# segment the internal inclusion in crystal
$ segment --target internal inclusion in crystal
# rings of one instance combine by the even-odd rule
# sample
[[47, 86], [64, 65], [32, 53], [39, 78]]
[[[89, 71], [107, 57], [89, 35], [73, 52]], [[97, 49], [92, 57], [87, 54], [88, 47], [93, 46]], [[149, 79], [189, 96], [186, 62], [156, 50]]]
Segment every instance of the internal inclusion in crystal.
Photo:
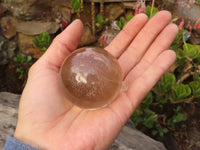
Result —
[[117, 61], [113, 56], [103, 49], [95, 47], [84, 47], [76, 50], [67, 57], [62, 66], [61, 71], [61, 76], [63, 83], [64, 87], [64, 91], [67, 98], [69, 100], [74, 104], [82, 108], [87, 109], [95, 109], [107, 106], [109, 104], [116, 98], [120, 90], [122, 83], [122, 72], [120, 67]]

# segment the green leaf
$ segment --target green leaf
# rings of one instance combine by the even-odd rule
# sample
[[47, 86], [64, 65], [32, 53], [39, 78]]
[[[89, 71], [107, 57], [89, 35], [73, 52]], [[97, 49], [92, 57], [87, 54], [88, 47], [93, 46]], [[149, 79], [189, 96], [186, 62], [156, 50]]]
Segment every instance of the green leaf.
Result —
[[171, 125], [173, 127], [178, 123], [184, 121], [188, 120], [187, 119], [187, 118], [184, 113], [181, 112], [182, 110], [181, 106], [176, 107], [178, 108], [173, 109], [174, 112], [172, 117], [167, 120], [169, 121], [167, 121], [169, 125]]
[[174, 91], [178, 99], [182, 99], [187, 97], [191, 94], [191, 90], [189, 86], [188, 85], [180, 84], [178, 85], [176, 85], [174, 89]]
[[49, 33], [47, 32], [42, 32], [41, 34], [34, 39], [33, 40], [33, 41], [36, 46], [36, 47], [40, 48], [41, 51], [46, 51], [46, 50], [49, 46], [51, 42]]
[[146, 107], [150, 105], [153, 101], [153, 96], [152, 92], [149, 92], [142, 102], [141, 104]]
[[163, 128], [163, 132], [166, 133], [168, 132], [168, 129], [167, 128]]
[[28, 63], [31, 62], [32, 58], [31, 56], [27, 56], [27, 60], [26, 60]]
[[[147, 6], [146, 8], [146, 12], [145, 13], [148, 17], [149, 18], [150, 18], [151, 12], [151, 8], [152, 10], [151, 6]], [[152, 17], [153, 16], [159, 11], [157, 8], [153, 7]]]
[[19, 73], [23, 73], [24, 71], [22, 67], [18, 68], [16, 68], [16, 72]]
[[158, 101], [158, 104], [156, 104], [160, 107], [163, 107], [163, 104], [166, 104], [168, 101], [168, 99], [164, 97], [164, 98], [158, 95], [157, 95], [155, 99], [157, 103]]
[[168, 132], [168, 129], [166, 128], [161, 127], [161, 125], [160, 124], [156, 124], [155, 127], [156, 128], [152, 131], [152, 135], [157, 136], [157, 138], [162, 139], [163, 139], [164, 134]]
[[132, 15], [127, 16], [126, 18], [122, 17], [120, 17], [120, 19], [117, 23], [118, 27], [122, 30], [123, 28], [128, 22], [129, 21], [135, 16]]
[[193, 81], [189, 83], [190, 87], [191, 87], [192, 91], [194, 97], [200, 97], [200, 81]]
[[19, 57], [14, 57], [14, 61], [17, 62], [19, 62]]
[[153, 116], [149, 116], [149, 117], [145, 119], [143, 124], [148, 128], [149, 128], [149, 129], [153, 127], [156, 121], [158, 120], [158, 116], [156, 115], [151, 115]]
[[80, 12], [81, 4], [80, 5], [80, 0], [72, 0], [71, 3], [72, 8], [76, 10], [78, 12]]
[[193, 74], [193, 80], [198, 81], [200, 81], [200, 75], [199, 74], [195, 74], [194, 76]]
[[174, 113], [177, 114], [181, 111], [182, 111], [182, 107], [181, 106], [177, 106], [177, 108], [173, 109]]
[[108, 22], [109, 19], [107, 18], [106, 17], [104, 22], [106, 22], [104, 23]]
[[188, 120], [187, 119], [187, 117], [182, 113], [178, 113], [178, 114], [173, 116], [173, 123], [175, 124], [180, 122]]
[[131, 15], [129, 15], [126, 17], [127, 21], [129, 21], [135, 16]]
[[162, 94], [170, 91], [175, 84], [176, 82], [176, 78], [174, 74], [172, 73], [166, 73], [160, 80], [155, 87], [155, 89], [158, 93]]
[[99, 13], [96, 17], [97, 22], [96, 25], [98, 27], [104, 24], [108, 21], [108, 18], [105, 18], [105, 21], [102, 15], [100, 14]]
[[164, 92], [169, 92], [167, 91], [171, 90], [172, 86], [174, 86], [176, 82], [176, 78], [174, 74], [172, 73], [169, 73], [165, 74], [163, 78], [161, 80], [162, 84], [164, 88]]
[[176, 37], [170, 47], [170, 49], [176, 50], [181, 47], [182, 43], [183, 43], [182, 39], [183, 33], [183, 31], [184, 30], [180, 29]]
[[144, 113], [139, 109], [136, 109], [134, 113], [132, 114], [131, 119], [133, 121], [135, 125], [136, 126], [137, 126], [141, 123], [142, 123], [144, 119], [143, 118], [141, 115]]
[[185, 54], [183, 50], [182, 49], [178, 49], [176, 52], [177, 58], [179, 59], [183, 59], [184, 58], [185, 60]]
[[22, 54], [17, 55], [15, 58], [14, 56], [14, 61], [20, 63], [21, 64], [25, 62], [26, 62], [27, 56]]
[[154, 123], [158, 120], [158, 118], [157, 114], [153, 111], [147, 108], [143, 111], [145, 112], [144, 122], [143, 120], [143, 125], [145, 125], [148, 129], [149, 127], [149, 129], [153, 127]]
[[98, 23], [96, 23], [96, 26], [99, 27], [101, 25]]
[[16, 68], [16, 72], [19, 73], [18, 79], [22, 79], [23, 77], [23, 75], [25, 72], [23, 68], [24, 67], [18, 67], [20, 68]]
[[176, 17], [172, 19], [172, 22], [175, 22], [180, 18]]
[[126, 24], [127, 23], [124, 17], [120, 17], [120, 19], [117, 23], [118, 27], [122, 30], [123, 28]]
[[104, 22], [103, 16], [100, 14], [98, 14], [96, 18], [98, 23], [101, 24]]
[[194, 45], [187, 43], [186, 42], [183, 46], [183, 50], [184, 54], [192, 59], [194, 59], [198, 57], [200, 53], [200, 46], [198, 45]]

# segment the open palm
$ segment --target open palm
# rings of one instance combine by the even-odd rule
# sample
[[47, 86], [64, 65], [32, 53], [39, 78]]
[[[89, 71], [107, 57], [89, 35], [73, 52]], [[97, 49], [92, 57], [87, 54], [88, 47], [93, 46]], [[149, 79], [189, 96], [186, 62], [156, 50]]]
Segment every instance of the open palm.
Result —
[[69, 27], [56, 37], [47, 51], [31, 68], [29, 74], [28, 81], [22, 95], [19, 108], [19, 114], [17, 126], [14, 136], [17, 139], [25, 143], [41, 149], [66, 150], [70, 149], [77, 150], [94, 150], [98, 150], [107, 149], [112, 143], [119, 133], [121, 129], [128, 119], [145, 96], [165, 72], [173, 63], [176, 57], [174, 52], [167, 49], [175, 37], [178, 31], [176, 25], [170, 24], [171, 16], [169, 12], [165, 11], [160, 11], [150, 21], [144, 14], [140, 14], [134, 17], [105, 49], [117, 58], [122, 69], [124, 78], [124, 83], [127, 89], [121, 91], [119, 95], [113, 103], [103, 109], [93, 110], [85, 110], [75, 106], [68, 101], [63, 94], [61, 80], [59, 73], [62, 64], [64, 60], [77, 46], [81, 38], [83, 26], [80, 20], [74, 21]]

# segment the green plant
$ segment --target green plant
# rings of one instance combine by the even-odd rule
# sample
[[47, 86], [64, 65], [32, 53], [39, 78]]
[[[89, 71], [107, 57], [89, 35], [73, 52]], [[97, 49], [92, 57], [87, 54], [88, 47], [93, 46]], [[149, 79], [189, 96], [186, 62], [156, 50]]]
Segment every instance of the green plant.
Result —
[[122, 30], [123, 28], [128, 22], [129, 21], [135, 16], [132, 15], [127, 16], [125, 19], [124, 17], [120, 17], [120, 20], [118, 21], [117, 22], [118, 27]]
[[80, 12], [81, 6], [80, 0], [72, 0], [71, 3], [72, 8], [75, 9], [76, 12]]
[[71, 3], [72, 8], [74, 9], [80, 19], [81, 5], [80, 0], [72, 0]]
[[160, 115], [156, 113], [156, 112], [151, 109], [151, 106], [154, 100], [153, 97], [154, 99], [152, 92], [149, 92], [145, 99], [142, 102], [140, 106], [133, 114], [131, 118], [131, 119], [134, 123], [136, 127], [138, 127], [141, 131], [146, 132], [150, 132], [152, 136], [153, 136], [158, 139], [162, 139], [164, 136], [164, 134], [168, 132], [168, 129], [164, 127], [159, 124], [159, 119]]
[[151, 129], [154, 125], [155, 122], [157, 122], [158, 118], [157, 114], [153, 111], [147, 108], [143, 109], [144, 110], [140, 109], [137, 109], [134, 113], [131, 118], [136, 126], [141, 126], [143, 131], [145, 131], [147, 129]]
[[140, 106], [140, 108], [136, 109], [136, 110], [133, 114], [131, 118], [136, 126], [144, 126], [143, 130], [145, 130], [147, 128], [149, 129], [153, 127], [154, 123], [157, 122], [158, 118], [158, 117], [155, 112], [150, 109], [149, 108], [150, 104], [153, 102], [153, 97], [152, 92], [149, 92], [145, 99], [142, 102]]
[[26, 63], [30, 63], [32, 59], [32, 57], [31, 56], [27, 56], [22, 54], [17, 55], [15, 58], [14, 56], [14, 61], [19, 63], [20, 64]]
[[172, 44], [170, 48], [175, 50], [177, 55], [177, 59], [174, 65], [170, 68], [169, 72], [164, 75], [149, 93], [143, 101], [140, 106], [136, 111], [131, 118], [135, 124], [137, 128], [145, 132], [147, 132], [150, 128], [151, 132], [151, 136], [161, 140], [165, 133], [169, 132], [174, 132], [174, 128], [181, 123], [187, 120], [184, 110], [184, 103], [193, 103], [193, 101], [197, 101], [200, 96], [200, 73], [199, 75], [200, 69], [200, 46], [188, 43], [185, 42], [183, 34], [183, 30], [179, 30], [179, 32], [177, 36]]
[[182, 46], [183, 42], [182, 38], [183, 36], [183, 31], [184, 30], [180, 29], [176, 37], [170, 47], [170, 49], [176, 50]]
[[[187, 120], [186, 113], [183, 108], [188, 107], [184, 104], [192, 103], [194, 104], [199, 103], [198, 99], [200, 96], [200, 45], [196, 45], [192, 44], [186, 42], [184, 38], [184, 29], [180, 29], [175, 39], [169, 48], [176, 51], [177, 59], [173, 66], [169, 70], [159, 81], [143, 100], [140, 106], [136, 109], [131, 118], [137, 128], [148, 134], [149, 134], [153, 137], [161, 140], [167, 132], [173, 132], [174, 135], [179, 135], [174, 132], [176, 127]], [[152, 1], [152, 6], [146, 6], [146, 15], [150, 18], [158, 12], [158, 9], [154, 7], [155, 0]], [[121, 30], [130, 19], [129, 18], [121, 17], [117, 24]], [[179, 19], [177, 18], [172, 20], [175, 21]], [[133, 16], [129, 17], [132, 18]]]
[[97, 28], [98, 27], [103, 25], [104, 24], [108, 22], [108, 18], [105, 18], [105, 20], [101, 14], [98, 14], [96, 17], [97, 22], [96, 23]]
[[149, 6], [147, 6], [146, 9], [146, 13], [145, 13], [148, 17], [149, 18], [150, 18], [156, 14], [159, 10], [157, 8]]
[[195, 97], [193, 98], [199, 98], [200, 96], [200, 81], [191, 81], [189, 84], [190, 88], [191, 86], [193, 96]]
[[27, 67], [28, 69], [32, 63], [32, 57], [30, 56], [25, 55], [21, 54], [17, 55], [15, 58], [14, 56], [14, 60], [17, 64], [16, 72], [19, 73], [18, 79], [22, 79], [27, 75], [28, 71]]
[[33, 42], [36, 46], [36, 47], [40, 48], [41, 51], [46, 51], [49, 46], [51, 42], [50, 36], [48, 32], [43, 32], [39, 35], [34, 39], [33, 38]]
[[87, 14], [91, 14], [91, 11], [89, 10], [87, 10]]
[[160, 124], [156, 123], [155, 126], [155, 127], [151, 133], [152, 135], [158, 139], [163, 139], [164, 135], [164, 134], [168, 133], [168, 129], [164, 127], [163, 128]]
[[183, 112], [182, 114], [182, 110], [181, 106], [176, 107], [178, 108], [173, 109], [173, 116], [172, 117], [168, 119], [168, 124], [172, 126], [173, 127], [175, 127], [176, 124], [182, 122], [182, 121], [186, 121], [187, 118]]

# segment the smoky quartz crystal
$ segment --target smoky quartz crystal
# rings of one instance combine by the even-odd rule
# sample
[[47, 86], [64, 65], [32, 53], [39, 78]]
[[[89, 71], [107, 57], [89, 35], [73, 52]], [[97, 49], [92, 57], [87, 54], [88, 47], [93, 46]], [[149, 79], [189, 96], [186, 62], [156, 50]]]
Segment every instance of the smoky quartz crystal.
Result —
[[64, 91], [67, 98], [70, 101], [81, 108], [88, 109], [96, 109], [107, 106], [109, 104], [117, 97], [121, 88], [122, 82], [122, 72], [120, 66], [115, 58], [105, 50], [97, 47], [84, 47], [79, 49], [78, 49], [71, 53], [65, 60], [61, 68], [61, 77], [64, 87]]

